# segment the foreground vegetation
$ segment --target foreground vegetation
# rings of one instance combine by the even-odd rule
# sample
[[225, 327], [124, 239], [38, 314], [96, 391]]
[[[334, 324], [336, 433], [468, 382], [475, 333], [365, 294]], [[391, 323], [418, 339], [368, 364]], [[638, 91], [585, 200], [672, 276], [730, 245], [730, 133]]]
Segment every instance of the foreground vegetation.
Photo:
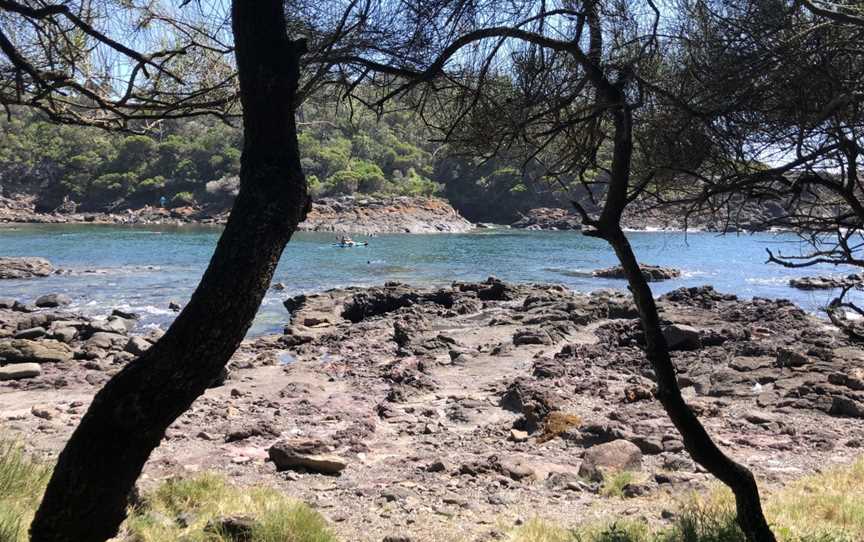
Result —
[[[216, 474], [204, 474], [193, 478], [168, 480], [144, 496], [132, 509], [124, 526], [125, 540], [145, 542], [166, 542], [178, 540], [218, 542], [236, 540], [220, 526], [219, 518], [237, 518], [241, 524], [248, 520], [248, 540], [256, 542], [338, 542], [323, 517], [304, 504], [290, 499], [275, 489], [266, 487], [238, 488]], [[864, 462], [863, 458], [848, 466], [839, 467], [795, 481], [766, 499], [766, 513], [782, 542], [857, 542], [864, 539]], [[706, 495], [693, 495], [682, 501], [670, 527], [656, 527], [630, 520], [620, 520], [569, 529], [535, 517], [507, 535], [510, 542], [744, 542], [745, 538], [735, 523], [734, 501], [728, 490], [718, 490]], [[0, 440], [0, 542], [23, 542], [27, 540], [26, 531], [48, 478], [49, 468], [25, 455], [21, 445]]]

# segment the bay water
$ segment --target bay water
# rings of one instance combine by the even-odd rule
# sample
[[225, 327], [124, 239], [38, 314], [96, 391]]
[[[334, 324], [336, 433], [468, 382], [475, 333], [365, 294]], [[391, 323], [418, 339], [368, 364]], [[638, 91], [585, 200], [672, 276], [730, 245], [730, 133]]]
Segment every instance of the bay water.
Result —
[[[479, 281], [491, 276], [514, 282], [560, 283], [580, 292], [604, 288], [626, 288], [625, 281], [592, 277], [591, 271], [618, 263], [606, 242], [573, 232], [528, 231], [492, 228], [464, 234], [412, 235], [381, 235], [369, 238], [367, 247], [343, 248], [335, 246], [333, 234], [297, 233], [288, 245], [273, 279], [286, 285], [285, 291], [268, 291], [250, 335], [279, 331], [289, 319], [281, 300], [293, 295], [349, 285], [364, 286], [381, 285], [388, 280], [420, 285], [444, 285], [456, 281]], [[169, 301], [185, 304], [204, 272], [221, 231], [219, 227], [189, 226], [39, 225], [0, 225], [0, 256], [42, 256], [69, 273], [38, 279], [0, 281], [0, 296], [28, 302], [45, 293], [65, 293], [74, 300], [72, 309], [95, 315], [106, 314], [115, 308], [141, 313], [144, 326], [167, 326], [176, 314], [168, 309]], [[697, 232], [633, 232], [628, 235], [641, 262], [681, 269], [682, 278], [651, 284], [656, 295], [684, 286], [712, 285], [719, 291], [749, 298], [754, 296], [789, 299], [816, 314], [833, 297], [830, 291], [805, 292], [788, 287], [789, 278], [818, 274], [845, 274], [856, 270], [819, 266], [807, 269], [789, 269], [766, 263], [766, 248], [789, 255], [802, 253], [808, 247], [790, 233], [725, 234]]]

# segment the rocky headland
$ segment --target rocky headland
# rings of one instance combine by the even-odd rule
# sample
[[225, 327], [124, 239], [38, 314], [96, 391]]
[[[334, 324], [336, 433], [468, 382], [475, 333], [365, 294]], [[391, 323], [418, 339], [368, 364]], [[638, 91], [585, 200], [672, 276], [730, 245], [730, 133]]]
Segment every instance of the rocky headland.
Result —
[[299, 227], [301, 231], [340, 232], [363, 234], [392, 233], [463, 233], [471, 230], [475, 227], [445, 201], [437, 198], [416, 198], [402, 197], [380, 198], [366, 198], [347, 196], [340, 198], [325, 198], [315, 202], [306, 219]]
[[[417, 542], [446, 539], [492, 540], [500, 536], [501, 525], [525, 520], [536, 512], [566, 522], [619, 514], [666, 522], [675, 496], [706, 487], [713, 479], [687, 457], [680, 438], [653, 396], [653, 373], [643, 354], [641, 330], [630, 297], [616, 290], [581, 294], [551, 284], [517, 285], [490, 279], [482, 283], [457, 283], [445, 288], [421, 288], [395, 283], [373, 288], [345, 288], [286, 299], [285, 333], [246, 340], [233, 358], [227, 373], [170, 428], [147, 466], [141, 483], [213, 469], [243, 482], [266, 482], [311, 504], [331, 520], [343, 539], [379, 542], [389, 536]], [[858, 456], [864, 441], [864, 351], [828, 324], [784, 300], [744, 300], [703, 287], [673, 290], [658, 301], [684, 395], [722, 448], [752, 468], [765, 488]], [[101, 385], [161, 335], [158, 329], [138, 329], [136, 315], [117, 311], [96, 319], [66, 311], [63, 298], [54, 305], [41, 308], [30, 300], [11, 300], [0, 305], [0, 418], [5, 431], [21, 436], [31, 451], [53, 457], [58, 452]], [[635, 473], [617, 497], [603, 492], [610, 471], [620, 468]]]

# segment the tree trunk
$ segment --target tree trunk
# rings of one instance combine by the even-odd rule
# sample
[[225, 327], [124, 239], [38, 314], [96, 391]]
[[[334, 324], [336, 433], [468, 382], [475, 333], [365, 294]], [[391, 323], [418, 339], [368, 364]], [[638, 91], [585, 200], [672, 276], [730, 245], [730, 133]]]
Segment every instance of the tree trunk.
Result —
[[619, 227], [613, 231], [605, 232], [603, 236], [613, 248], [626, 274], [635, 303], [638, 309], [646, 343], [646, 355], [654, 370], [657, 387], [656, 396], [682, 437], [686, 449], [693, 459], [730, 488], [735, 496], [738, 523], [750, 542], [775, 542], [775, 538], [766, 521], [761, 506], [758, 488], [754, 477], [747, 468], [728, 457], [713, 441], [697, 417], [683, 399], [677, 381], [676, 373], [661, 326], [659, 316], [652, 292], [623, 231]]
[[694, 460], [729, 487], [735, 495], [738, 524], [750, 542], [776, 542], [763, 513], [757, 484], [751, 472], [745, 467], [735, 462], [719, 449], [681, 395], [676, 373], [662, 329], [656, 304], [650, 287], [642, 272], [631, 246], [619, 223], [626, 205], [632, 153], [632, 113], [624, 106], [614, 112], [615, 130], [612, 166], [609, 189], [603, 211], [594, 231], [586, 231], [587, 234], [605, 239], [612, 247], [626, 275], [638, 311], [646, 342], [646, 356], [653, 368], [657, 387], [656, 396], [682, 437], [686, 449]]
[[125, 516], [130, 492], [152, 450], [158, 446], [166, 430], [219, 375], [250, 327], [284, 248], [309, 206], [305, 180], [300, 167], [294, 112], [299, 75], [299, 57], [306, 51], [303, 41], [293, 42], [287, 37], [282, 0], [234, 0], [232, 14], [245, 134], [239, 192], [226, 226], [207, 269], [191, 299], [160, 341], [112, 378], [98, 394], [62, 452], [31, 528], [31, 542], [101, 542], [115, 535]]

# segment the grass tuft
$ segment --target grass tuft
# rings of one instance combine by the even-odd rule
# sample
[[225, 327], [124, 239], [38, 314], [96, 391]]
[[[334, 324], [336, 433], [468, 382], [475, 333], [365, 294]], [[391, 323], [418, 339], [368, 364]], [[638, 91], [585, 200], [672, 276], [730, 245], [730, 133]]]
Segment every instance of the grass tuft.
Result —
[[605, 497], [611, 497], [624, 498], [624, 490], [626, 486], [636, 481], [636, 475], [630, 471], [613, 471], [604, 473], [604, 479], [600, 491], [601, 495]]
[[537, 443], [542, 443], [552, 440], [562, 434], [574, 429], [579, 428], [582, 424], [582, 419], [578, 415], [565, 413], [558, 411], [552, 411], [546, 417], [543, 422], [542, 432], [537, 439]]
[[0, 542], [25, 542], [27, 538], [27, 530], [50, 475], [50, 469], [28, 458], [21, 444], [16, 441], [0, 439]]
[[214, 520], [227, 516], [252, 518], [248, 542], [335, 542], [336, 538], [329, 529], [323, 517], [304, 504], [289, 498], [275, 489], [264, 487], [239, 488], [229, 483], [219, 475], [204, 474], [193, 478], [168, 480], [146, 496], [141, 506], [131, 512], [125, 524], [125, 531], [132, 539], [144, 542], [167, 542], [182, 539], [189, 542], [231, 542], [231, 538], [207, 526]]

